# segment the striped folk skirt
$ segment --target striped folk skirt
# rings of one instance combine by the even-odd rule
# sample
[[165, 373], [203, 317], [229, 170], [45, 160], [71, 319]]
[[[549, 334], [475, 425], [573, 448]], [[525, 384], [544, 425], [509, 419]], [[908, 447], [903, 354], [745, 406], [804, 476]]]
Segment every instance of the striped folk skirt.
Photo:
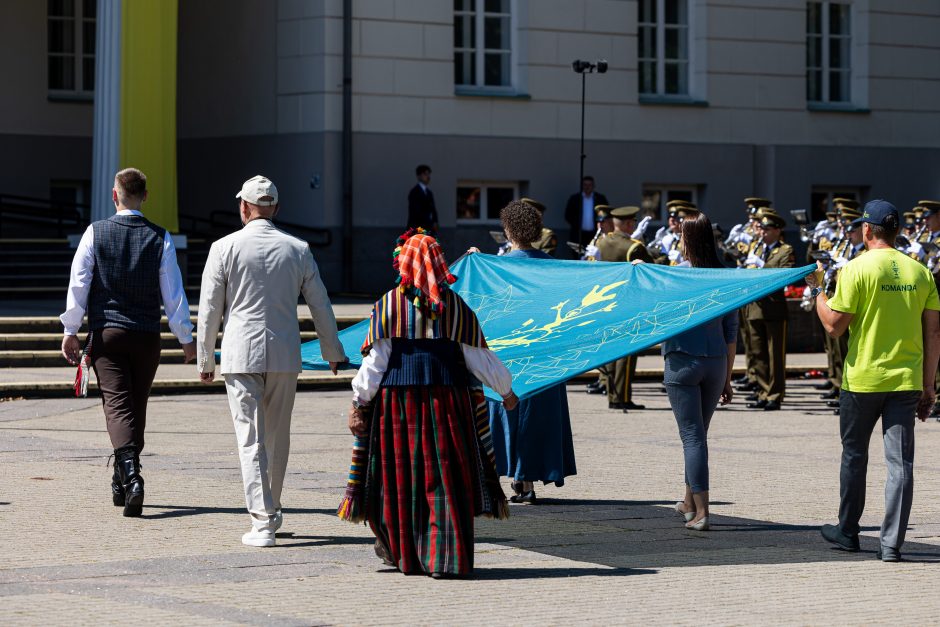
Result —
[[505, 498], [500, 487], [489, 445], [487, 406], [482, 394], [465, 388], [442, 386], [383, 387], [376, 401], [372, 423], [365, 486], [366, 518], [377, 539], [396, 566], [405, 574], [433, 574], [467, 575], [473, 571], [474, 516], [484, 515], [502, 518], [508, 515]]

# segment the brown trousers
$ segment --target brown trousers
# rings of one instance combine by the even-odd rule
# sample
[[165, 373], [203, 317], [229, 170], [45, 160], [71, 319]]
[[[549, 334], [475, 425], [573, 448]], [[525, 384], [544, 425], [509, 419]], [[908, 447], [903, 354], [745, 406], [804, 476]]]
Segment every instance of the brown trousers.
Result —
[[101, 393], [107, 428], [114, 449], [134, 445], [139, 452], [143, 449], [147, 407], [151, 386], [160, 361], [161, 340], [159, 333], [133, 331], [117, 328], [106, 328], [93, 332], [91, 359]]
[[786, 380], [786, 350], [787, 320], [777, 320], [751, 319], [749, 325], [755, 360], [755, 371], [759, 387], [758, 396], [760, 400], [783, 402], [785, 394]]
[[636, 355], [631, 355], [606, 364], [601, 370], [601, 375], [608, 393], [608, 404], [627, 403], [632, 402], [632, 383], [635, 376], [637, 365]]

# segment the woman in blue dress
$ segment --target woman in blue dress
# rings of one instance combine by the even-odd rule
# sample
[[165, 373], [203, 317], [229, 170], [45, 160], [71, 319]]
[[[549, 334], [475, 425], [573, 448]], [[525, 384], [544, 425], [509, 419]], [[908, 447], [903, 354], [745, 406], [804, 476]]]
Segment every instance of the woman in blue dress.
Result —
[[[557, 486], [562, 486], [566, 477], [577, 474], [565, 384], [561, 383], [520, 402], [514, 410], [507, 411], [501, 403], [490, 401], [489, 406], [490, 424], [497, 469], [501, 476], [511, 477], [513, 493], [510, 502], [533, 504], [537, 501], [533, 482], [553, 483]], [[533, 248], [532, 243], [542, 238], [542, 214], [531, 205], [520, 201], [513, 201], [503, 208], [500, 215], [503, 228], [512, 249], [505, 256], [514, 258], [553, 259], [549, 254]]]

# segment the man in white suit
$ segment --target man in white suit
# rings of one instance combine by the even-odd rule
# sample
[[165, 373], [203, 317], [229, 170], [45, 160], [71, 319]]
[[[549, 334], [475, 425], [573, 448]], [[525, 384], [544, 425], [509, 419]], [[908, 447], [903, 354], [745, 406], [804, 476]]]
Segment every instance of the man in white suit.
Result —
[[221, 373], [224, 377], [238, 444], [247, 505], [253, 528], [241, 538], [249, 546], [267, 547], [275, 545], [275, 531], [282, 525], [281, 494], [288, 459], [290, 424], [298, 374], [301, 370], [300, 336], [297, 312], [298, 295], [302, 293], [312, 315], [324, 360], [328, 361], [334, 374], [346, 357], [337, 335], [337, 327], [332, 308], [308, 244], [277, 229], [271, 221], [278, 209], [278, 191], [271, 181], [260, 175], [247, 180], [238, 194], [240, 215], [244, 228], [212, 243], [203, 274], [198, 319], [198, 369], [203, 383], [214, 381], [216, 337], [224, 313], [225, 324], [221, 352]]

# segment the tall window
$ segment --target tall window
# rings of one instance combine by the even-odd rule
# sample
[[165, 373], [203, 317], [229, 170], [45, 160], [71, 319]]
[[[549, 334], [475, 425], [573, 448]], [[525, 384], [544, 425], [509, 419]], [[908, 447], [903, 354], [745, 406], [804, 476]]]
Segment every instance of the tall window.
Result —
[[519, 184], [514, 182], [459, 181], [457, 187], [457, 221], [498, 221], [501, 209], [512, 200], [519, 198]]
[[641, 207], [641, 214], [637, 217], [641, 218], [647, 215], [651, 216], [654, 221], [660, 221], [665, 220], [665, 204], [672, 200], [684, 200], [698, 204], [698, 187], [694, 185], [676, 185], [644, 184], [643, 189]]
[[455, 85], [462, 88], [507, 89], [513, 87], [513, 29], [512, 0], [454, 0], [454, 57]]
[[639, 0], [638, 33], [639, 94], [666, 96], [689, 95], [689, 0]]
[[851, 65], [851, 41], [850, 4], [842, 2], [824, 1], [810, 1], [807, 6], [807, 101], [818, 103], [850, 103]]
[[97, 0], [48, 0], [47, 50], [48, 54], [48, 88], [51, 95], [67, 95], [92, 96], [94, 89], [96, 14]]

